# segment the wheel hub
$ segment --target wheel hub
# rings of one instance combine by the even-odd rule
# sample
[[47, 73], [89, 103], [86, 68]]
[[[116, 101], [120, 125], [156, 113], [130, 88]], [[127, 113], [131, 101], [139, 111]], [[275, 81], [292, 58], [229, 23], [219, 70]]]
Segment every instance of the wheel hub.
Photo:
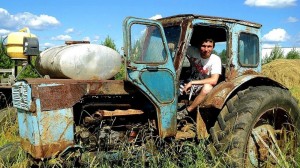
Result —
[[274, 128], [270, 125], [268, 124], [264, 124], [253, 129], [249, 139], [247, 148], [248, 152], [248, 158], [253, 166], [257, 167], [261, 166], [260, 163], [262, 163], [268, 160], [272, 163], [276, 162], [275, 161], [271, 156], [270, 158], [270, 150], [273, 151], [274, 145], [271, 136], [275, 137], [275, 132]]

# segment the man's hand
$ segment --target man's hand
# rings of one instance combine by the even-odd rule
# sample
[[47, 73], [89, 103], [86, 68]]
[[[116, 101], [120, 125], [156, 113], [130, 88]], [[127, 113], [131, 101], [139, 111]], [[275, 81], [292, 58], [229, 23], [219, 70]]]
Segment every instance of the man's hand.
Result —
[[184, 87], [183, 91], [187, 93], [189, 92], [187, 91], [191, 88], [192, 84], [190, 81], [189, 83], [187, 83]]

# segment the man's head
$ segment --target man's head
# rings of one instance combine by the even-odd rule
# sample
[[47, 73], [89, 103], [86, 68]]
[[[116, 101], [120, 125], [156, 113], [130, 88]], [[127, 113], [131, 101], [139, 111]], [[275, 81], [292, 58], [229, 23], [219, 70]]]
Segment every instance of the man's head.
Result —
[[209, 58], [212, 53], [213, 49], [214, 49], [215, 43], [213, 39], [209, 38], [204, 38], [206, 39], [201, 40], [199, 44], [199, 49], [201, 57], [205, 59]]

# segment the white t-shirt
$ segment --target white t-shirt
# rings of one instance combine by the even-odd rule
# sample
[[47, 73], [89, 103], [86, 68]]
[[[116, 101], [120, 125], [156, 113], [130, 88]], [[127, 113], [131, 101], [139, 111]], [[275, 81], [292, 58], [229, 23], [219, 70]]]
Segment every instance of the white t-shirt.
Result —
[[213, 74], [221, 74], [222, 72], [222, 66], [220, 57], [214, 54], [210, 54], [212, 55], [208, 58], [206, 59], [201, 58], [200, 53], [198, 49], [194, 47], [189, 47], [187, 53], [190, 63], [192, 67], [192, 79], [204, 79], [209, 77]]

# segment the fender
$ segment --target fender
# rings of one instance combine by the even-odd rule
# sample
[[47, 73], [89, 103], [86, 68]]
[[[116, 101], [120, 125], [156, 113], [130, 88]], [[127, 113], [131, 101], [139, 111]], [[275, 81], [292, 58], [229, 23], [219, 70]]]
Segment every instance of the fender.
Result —
[[288, 89], [283, 85], [265, 76], [261, 75], [243, 75], [241, 76], [229, 81], [224, 81], [220, 83], [216, 86], [213, 89], [206, 97], [204, 101], [200, 106], [202, 108], [206, 108], [213, 107], [219, 109], [221, 109], [227, 101], [232, 95], [238, 91], [246, 88], [250, 86], [266, 85], [270, 85], [279, 87], [284, 89]]

